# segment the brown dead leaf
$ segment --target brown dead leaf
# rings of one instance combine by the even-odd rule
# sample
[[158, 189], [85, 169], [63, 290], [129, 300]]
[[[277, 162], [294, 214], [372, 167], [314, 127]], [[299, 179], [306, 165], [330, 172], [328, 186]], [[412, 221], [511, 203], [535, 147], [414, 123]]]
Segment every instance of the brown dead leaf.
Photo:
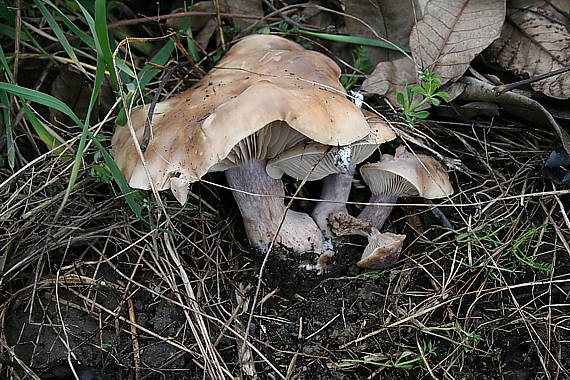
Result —
[[[506, 22], [503, 27], [501, 35], [486, 51], [486, 56], [488, 60], [499, 65], [505, 70], [512, 71], [515, 75], [525, 78], [547, 73], [570, 65], [570, 33], [566, 25], [568, 21], [546, 1], [512, 0], [508, 5]], [[530, 84], [533, 89], [553, 98], [564, 99], [570, 98], [570, 71], [541, 81]]]
[[[380, 95], [386, 97], [394, 107], [399, 107], [396, 98], [398, 92], [406, 93], [405, 86], [409, 85], [413, 87], [417, 81], [416, 69], [414, 64], [407, 56], [393, 61], [379, 62], [374, 70], [363, 83], [361, 87], [363, 91]], [[416, 96], [417, 101], [419, 102], [419, 97]]]
[[424, 68], [431, 66], [431, 71], [441, 75], [441, 84], [459, 79], [467, 69], [472, 59], [499, 37], [506, 12], [504, 0], [431, 0], [426, 5], [423, 18], [413, 27], [410, 36], [410, 46], [414, 59]]
[[[219, 0], [220, 5], [223, 3], [229, 7], [231, 13], [238, 14], [254, 16], [263, 16], [262, 0]], [[257, 20], [237, 18], [237, 17], [233, 19], [236, 26], [239, 26], [242, 30]]]
[[[92, 84], [84, 75], [70, 65], [66, 65], [61, 69], [52, 84], [51, 91], [51, 95], [67, 104], [81, 120], [85, 119], [89, 105], [92, 89]], [[115, 98], [107, 78], [104, 79], [99, 95], [91, 115], [91, 122], [95, 121], [99, 118], [103, 118], [111, 107]], [[50, 122], [56, 125], [74, 125], [75, 123], [65, 114], [53, 108], [50, 108]]]
[[[355, 36], [377, 39], [377, 35], [382, 37], [400, 46], [408, 46], [410, 32], [416, 20], [414, 8], [419, 19], [420, 17], [420, 7], [417, 0], [394, 1], [390, 0], [348, 0], [344, 2], [345, 4], [345, 13], [353, 17], [344, 16], [348, 34]], [[369, 58], [373, 64], [400, 58], [402, 54], [398, 52], [386, 49], [369, 47], [365, 47]], [[359, 20], [364, 21], [368, 26], [360, 22]], [[375, 30], [371, 30], [369, 26]]]

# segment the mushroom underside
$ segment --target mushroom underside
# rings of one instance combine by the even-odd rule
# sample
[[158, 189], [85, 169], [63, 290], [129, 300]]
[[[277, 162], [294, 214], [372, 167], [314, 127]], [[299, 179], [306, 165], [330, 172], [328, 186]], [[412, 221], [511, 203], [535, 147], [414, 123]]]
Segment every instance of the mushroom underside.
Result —
[[275, 242], [295, 252], [299, 253], [313, 250], [321, 252], [323, 245], [323, 235], [314, 220], [307, 214], [286, 209], [284, 202], [284, 190], [282, 181], [271, 178], [265, 173], [265, 160], [251, 160], [243, 165], [225, 170], [225, 175], [241, 214], [246, 234], [251, 245], [257, 248], [265, 249], [269, 247], [285, 213], [285, 218], [277, 236]]

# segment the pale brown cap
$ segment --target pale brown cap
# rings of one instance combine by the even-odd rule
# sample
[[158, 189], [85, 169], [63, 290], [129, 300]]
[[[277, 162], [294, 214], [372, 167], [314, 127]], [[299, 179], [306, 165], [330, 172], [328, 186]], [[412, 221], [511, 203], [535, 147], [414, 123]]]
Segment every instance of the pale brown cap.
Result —
[[368, 238], [368, 243], [360, 259], [357, 263], [357, 267], [375, 269], [385, 267], [391, 264], [398, 258], [403, 246], [406, 236], [389, 232], [381, 233], [373, 225], [370, 221], [356, 218], [344, 212], [338, 212], [333, 214], [329, 215], [328, 219], [333, 233], [338, 236], [355, 235], [364, 236]]
[[401, 147], [396, 150], [396, 156], [392, 156], [387, 154], [382, 155], [380, 162], [367, 164], [363, 165], [360, 170], [362, 176], [373, 194], [380, 195], [396, 196], [400, 197], [405, 196], [419, 196], [430, 199], [437, 198], [442, 198], [453, 194], [453, 188], [446, 172], [440, 163], [432, 157], [420, 154], [416, 155], [410, 153]]
[[368, 237], [368, 244], [365, 248], [360, 260], [356, 263], [359, 268], [380, 269], [388, 266], [394, 263], [399, 256], [403, 246], [406, 235], [396, 234], [389, 232], [380, 233], [377, 229], [374, 228]]
[[[320, 53], [303, 49], [300, 45], [280, 37], [271, 35], [252, 35], [235, 44], [221, 61], [206, 76], [190, 89], [157, 105], [154, 115], [152, 137], [144, 155], [151, 178], [157, 189], [161, 190], [172, 187], [179, 201], [185, 203], [188, 183], [196, 181], [213, 168], [220, 171], [227, 163], [217, 167], [242, 140], [254, 134], [272, 122], [282, 121], [306, 138], [326, 145], [341, 146], [360, 140], [369, 134], [370, 128], [360, 111], [345, 95], [345, 91], [339, 82], [340, 69], [331, 59]], [[112, 141], [116, 162], [131, 186], [136, 188], [149, 189], [150, 184], [126, 126], [117, 128]], [[137, 137], [141, 142], [148, 108], [139, 106], [131, 114], [131, 121]], [[299, 142], [302, 137], [296, 136], [293, 143], [285, 145], [285, 149]], [[259, 146], [258, 141], [254, 139], [249, 143]]]

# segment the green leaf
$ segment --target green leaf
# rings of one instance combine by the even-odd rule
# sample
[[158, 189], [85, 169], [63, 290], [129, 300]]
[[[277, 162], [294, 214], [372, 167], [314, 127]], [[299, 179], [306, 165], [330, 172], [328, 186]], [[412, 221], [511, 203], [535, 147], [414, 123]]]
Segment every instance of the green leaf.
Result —
[[440, 100], [434, 97], [430, 98], [431, 101], [434, 106], [439, 106], [441, 102]]
[[51, 14], [43, 4], [40, 0], [34, 0], [34, 2], [47, 21], [57, 38], [60, 43], [68, 55], [75, 64], [80, 71], [87, 75], [87, 73], [79, 61], [67, 39], [67, 38], [56, 21]]
[[406, 85], [406, 90], [408, 102], [408, 108], [411, 107], [413, 100], [413, 90], [410, 86]]
[[445, 92], [438, 92], [432, 95], [435, 97], [435, 96], [440, 97], [446, 100], [449, 100], [451, 97], [449, 93]]
[[397, 94], [397, 102], [403, 106], [404, 108], [405, 106], [405, 102], [403, 93], [399, 92]]
[[411, 113], [410, 115], [416, 118], [421, 119], [425, 119], [430, 116], [428, 111], [419, 111], [417, 112]]
[[415, 87], [410, 90], [414, 93], [415, 93], [419, 94], [423, 96], [427, 96], [426, 90], [424, 88], [420, 87]]

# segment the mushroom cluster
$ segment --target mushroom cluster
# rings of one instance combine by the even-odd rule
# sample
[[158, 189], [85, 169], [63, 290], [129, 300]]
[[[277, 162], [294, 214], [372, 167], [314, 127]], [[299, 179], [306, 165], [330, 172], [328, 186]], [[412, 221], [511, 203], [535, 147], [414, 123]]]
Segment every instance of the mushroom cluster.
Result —
[[[144, 165], [137, 152], [137, 145], [142, 142], [149, 106], [133, 108], [129, 118], [130, 126], [118, 127], [112, 139], [115, 161], [132, 188], [170, 190], [181, 204], [186, 204], [190, 184], [201, 179], [208, 172], [223, 171], [242, 216], [245, 231], [251, 246], [264, 249], [269, 246], [280, 224], [284, 220], [275, 241], [294, 252], [315, 251], [323, 253], [325, 237], [331, 234], [327, 221], [329, 215], [347, 210], [343, 203], [348, 197], [356, 164], [365, 160], [384, 142], [397, 137], [386, 122], [360, 109], [348, 99], [339, 79], [341, 71], [334, 61], [319, 52], [306, 50], [296, 43], [274, 35], [253, 35], [244, 38], [233, 46], [219, 63], [203, 78], [188, 90], [157, 104], [153, 116], [152, 134], [144, 155]], [[311, 215], [286, 209], [284, 202], [285, 191], [280, 177], [284, 174], [300, 179], [323, 180], [322, 199], [329, 202], [319, 202]], [[130, 127], [134, 130], [135, 139], [131, 138]]]
[[413, 196], [431, 199], [448, 197], [454, 192], [447, 174], [441, 164], [432, 157], [421, 154], [413, 154], [407, 151], [405, 147], [401, 146], [396, 149], [395, 155], [383, 154], [379, 162], [362, 165], [359, 172], [372, 192], [369, 203], [356, 218], [351, 216], [344, 212], [339, 212], [329, 215], [333, 233], [340, 236], [345, 235], [360, 235], [368, 238], [368, 243], [357, 265], [364, 268], [382, 268], [394, 261], [399, 255], [404, 241], [405, 235], [379, 232], [392, 210], [395, 202], [401, 197], [409, 197]]

